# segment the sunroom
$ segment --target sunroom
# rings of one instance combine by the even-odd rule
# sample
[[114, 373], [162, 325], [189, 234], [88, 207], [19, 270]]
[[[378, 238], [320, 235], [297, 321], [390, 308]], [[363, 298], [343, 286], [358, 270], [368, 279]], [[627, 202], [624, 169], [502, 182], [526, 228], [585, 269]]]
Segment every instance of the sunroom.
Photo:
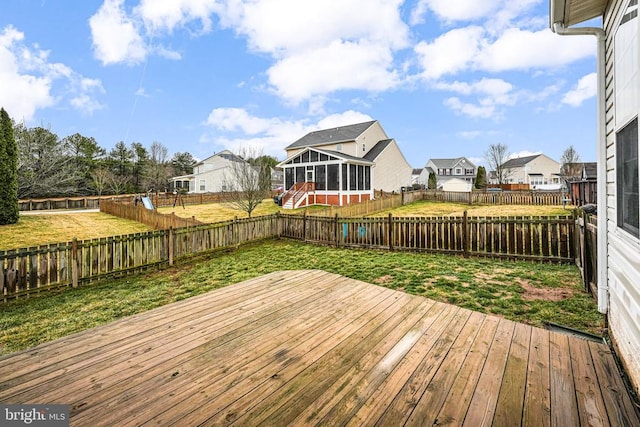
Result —
[[284, 170], [284, 186], [285, 192], [282, 198], [282, 206], [291, 209], [315, 204], [341, 206], [373, 199], [373, 168], [375, 163], [364, 159], [348, 155], [335, 151], [308, 147], [294, 154], [278, 165]]

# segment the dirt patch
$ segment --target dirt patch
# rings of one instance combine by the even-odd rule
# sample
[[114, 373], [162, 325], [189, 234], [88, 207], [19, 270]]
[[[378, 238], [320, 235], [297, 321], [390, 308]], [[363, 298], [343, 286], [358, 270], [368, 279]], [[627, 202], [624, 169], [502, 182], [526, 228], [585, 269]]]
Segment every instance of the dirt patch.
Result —
[[521, 279], [516, 279], [516, 281], [525, 291], [522, 297], [525, 300], [559, 301], [567, 299], [573, 296], [574, 292], [573, 290], [564, 288], [538, 288], [530, 284], [529, 281]]
[[375, 279], [372, 281], [376, 284], [384, 284], [389, 283], [393, 281], [393, 276], [389, 275], [384, 275], [386, 276], [382, 276]]

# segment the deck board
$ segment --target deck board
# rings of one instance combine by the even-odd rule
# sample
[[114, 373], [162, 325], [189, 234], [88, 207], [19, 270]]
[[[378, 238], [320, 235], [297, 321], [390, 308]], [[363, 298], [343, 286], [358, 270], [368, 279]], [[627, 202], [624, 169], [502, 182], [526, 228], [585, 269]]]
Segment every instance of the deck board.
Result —
[[535, 328], [317, 270], [307, 271], [283, 271], [252, 279], [35, 347], [18, 353], [0, 357], [0, 403], [58, 403], [71, 405], [71, 425], [357, 425], [576, 425], [592, 423], [603, 425], [640, 425], [640, 421], [608, 346]]

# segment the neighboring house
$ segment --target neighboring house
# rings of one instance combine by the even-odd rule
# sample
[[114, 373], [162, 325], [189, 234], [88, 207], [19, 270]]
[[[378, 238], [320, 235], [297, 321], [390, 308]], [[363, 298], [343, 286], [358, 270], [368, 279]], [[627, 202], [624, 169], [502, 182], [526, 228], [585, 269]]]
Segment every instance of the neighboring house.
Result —
[[412, 174], [412, 185], [417, 185], [426, 188], [428, 184], [428, 178], [429, 174], [426, 168], [414, 168]]
[[510, 159], [503, 164], [503, 169], [505, 172], [505, 184], [528, 184], [531, 189], [545, 189], [547, 190], [560, 189], [562, 184], [560, 177], [560, 169], [561, 165], [556, 161], [543, 154], [534, 155]]
[[[432, 173], [436, 174], [437, 184], [437, 188], [447, 191], [471, 191], [477, 175], [477, 168], [472, 162], [465, 157], [459, 157], [450, 159], [430, 159], [427, 163], [425, 167], [427, 174]], [[467, 182], [469, 186], [464, 186], [459, 183], [460, 180]], [[447, 185], [449, 180], [453, 180], [451, 184]], [[461, 188], [468, 188], [468, 190], [461, 190]]]
[[[598, 309], [607, 316], [608, 332], [614, 347], [636, 391], [640, 392], [640, 203], [638, 191], [639, 173], [638, 143], [639, 139], [638, 118], [640, 110], [639, 19], [637, 0], [550, 0], [551, 27], [560, 35], [583, 34], [595, 35], [597, 42], [598, 120], [597, 173], [598, 191], [597, 215], [598, 237], [597, 255], [598, 289]], [[599, 16], [605, 28], [572, 27]], [[567, 128], [571, 129], [580, 124], [567, 122]]]
[[271, 169], [271, 176], [272, 190], [282, 190], [283, 183], [284, 179], [284, 172], [281, 168], [277, 167]]
[[402, 187], [410, 186], [412, 181], [412, 169], [401, 152], [395, 140], [389, 138], [377, 120], [362, 123], [311, 132], [286, 147], [287, 159], [277, 165], [284, 170], [284, 184], [283, 207], [292, 208], [314, 204], [333, 205], [341, 206], [373, 199], [375, 190], [382, 190], [386, 192], [399, 192]]
[[233, 179], [232, 168], [232, 162], [246, 162], [228, 150], [224, 150], [205, 159], [195, 164], [194, 169], [192, 174], [181, 176], [171, 178], [172, 186], [174, 190], [181, 190], [191, 193], [222, 192], [230, 191], [232, 187], [227, 180]]

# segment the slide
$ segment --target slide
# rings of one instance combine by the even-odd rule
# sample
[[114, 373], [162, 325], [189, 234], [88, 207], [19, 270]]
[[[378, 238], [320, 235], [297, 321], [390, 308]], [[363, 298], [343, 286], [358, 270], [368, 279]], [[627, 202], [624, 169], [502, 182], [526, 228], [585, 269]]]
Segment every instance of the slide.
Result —
[[142, 202], [146, 209], [150, 210], [154, 210], [154, 207], [150, 197], [146, 196], [142, 196], [144, 197], [141, 197]]

